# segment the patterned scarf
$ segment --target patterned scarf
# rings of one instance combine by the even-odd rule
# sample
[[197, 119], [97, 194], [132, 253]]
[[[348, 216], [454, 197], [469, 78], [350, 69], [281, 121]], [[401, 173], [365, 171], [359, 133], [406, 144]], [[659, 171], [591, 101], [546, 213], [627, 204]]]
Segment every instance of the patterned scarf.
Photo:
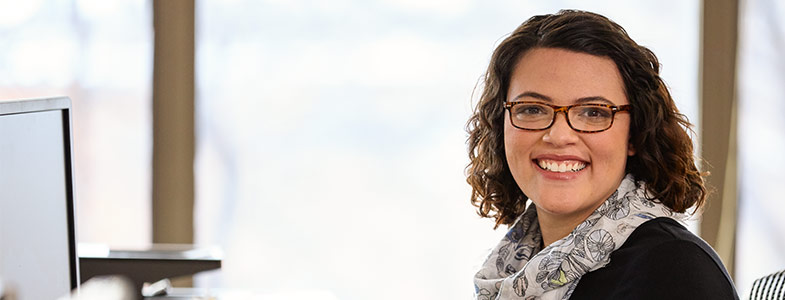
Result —
[[568, 299], [584, 274], [602, 268], [610, 262], [610, 253], [619, 248], [638, 225], [655, 218], [664, 216], [683, 221], [684, 215], [675, 213], [658, 201], [646, 198], [646, 188], [642, 182], [636, 182], [630, 173], [622, 181], [618, 189], [596, 210], [567, 236], [540, 250], [542, 238], [536, 211], [533, 204], [529, 205], [524, 212], [515, 222], [502, 240], [493, 250], [474, 278], [475, 296], [477, 300], [528, 299]]

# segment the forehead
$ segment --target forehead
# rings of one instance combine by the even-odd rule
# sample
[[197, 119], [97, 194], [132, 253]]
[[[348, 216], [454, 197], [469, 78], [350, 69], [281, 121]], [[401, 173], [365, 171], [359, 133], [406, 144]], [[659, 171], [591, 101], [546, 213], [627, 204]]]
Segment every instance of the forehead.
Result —
[[623, 80], [614, 61], [609, 58], [557, 48], [535, 48], [523, 54], [514, 67], [508, 91], [508, 102], [522, 93], [532, 92], [544, 95], [552, 99], [555, 104], [564, 105], [572, 104], [579, 99], [589, 97], [603, 97], [617, 105], [628, 104], [624, 90]]

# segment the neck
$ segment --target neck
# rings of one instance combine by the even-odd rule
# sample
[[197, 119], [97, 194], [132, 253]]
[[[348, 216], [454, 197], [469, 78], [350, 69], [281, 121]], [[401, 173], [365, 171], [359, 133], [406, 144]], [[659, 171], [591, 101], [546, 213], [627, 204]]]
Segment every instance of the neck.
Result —
[[[588, 217], [588, 215], [564, 216], [554, 216], [538, 208], [537, 212], [538, 214], [538, 220], [543, 241], [543, 246], [546, 247], [552, 243], [565, 237], [569, 234], [581, 223]], [[588, 212], [590, 216], [592, 211]]]

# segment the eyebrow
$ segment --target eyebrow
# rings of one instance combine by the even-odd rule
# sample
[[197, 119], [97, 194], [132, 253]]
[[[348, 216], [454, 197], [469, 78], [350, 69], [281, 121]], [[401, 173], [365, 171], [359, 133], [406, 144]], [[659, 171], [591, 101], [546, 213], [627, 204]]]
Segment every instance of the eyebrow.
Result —
[[[523, 98], [533, 98], [551, 103], [554, 102], [552, 98], [545, 95], [530, 91], [528, 91], [518, 95], [514, 97], [511, 101], [517, 101]], [[591, 102], [603, 102], [610, 105], [617, 105], [606, 98], [599, 96], [590, 96], [588, 97], [582, 97], [575, 99], [574, 104], [581, 104]]]

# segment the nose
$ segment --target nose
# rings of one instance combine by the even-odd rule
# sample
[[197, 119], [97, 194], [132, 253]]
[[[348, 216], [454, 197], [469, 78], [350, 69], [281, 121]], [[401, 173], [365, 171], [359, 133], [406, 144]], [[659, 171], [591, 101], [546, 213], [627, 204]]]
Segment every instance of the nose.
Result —
[[558, 147], [562, 147], [568, 145], [576, 143], [578, 139], [578, 132], [574, 131], [569, 125], [566, 118], [565, 113], [561, 112], [556, 114], [554, 122], [550, 128], [548, 128], [543, 136], [543, 141]]

